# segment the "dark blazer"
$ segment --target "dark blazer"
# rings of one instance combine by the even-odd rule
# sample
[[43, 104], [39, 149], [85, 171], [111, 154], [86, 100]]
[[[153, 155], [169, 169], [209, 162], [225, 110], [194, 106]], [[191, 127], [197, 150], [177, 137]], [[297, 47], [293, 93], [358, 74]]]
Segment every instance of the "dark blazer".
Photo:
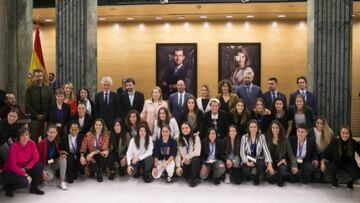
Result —
[[[215, 151], [215, 158], [224, 162], [224, 163], [226, 162], [225, 149], [224, 145], [223, 140], [221, 140], [217, 138], [216, 140]], [[205, 161], [208, 159], [209, 155], [209, 144], [210, 142], [208, 138], [206, 138], [202, 140], [201, 150], [201, 154], [200, 157], [202, 161], [203, 164], [205, 164]]]
[[[48, 110], [46, 114], [46, 122], [55, 124], [57, 123], [61, 123], [62, 127], [61, 128], [62, 130], [67, 129], [68, 125], [67, 127], [71, 114], [70, 109], [70, 107], [68, 104], [64, 103], [62, 105], [62, 112], [61, 119], [59, 120], [57, 120], [57, 105], [58, 104], [54, 103], [50, 105]], [[60, 136], [62, 136], [62, 133], [64, 132], [60, 132]]]
[[[265, 102], [265, 106], [267, 109], [271, 109], [273, 101], [272, 98], [271, 93], [272, 92], [268, 91], [264, 93], [263, 92], [262, 96]], [[276, 98], [281, 98], [284, 102], [284, 104], [287, 104], [287, 100], [285, 95], [282, 93], [278, 91], [277, 92]]]
[[[79, 133], [78, 134], [82, 136], [85, 136], [87, 132], [89, 132], [93, 124], [93, 120], [90, 115], [86, 113], [85, 116], [83, 127], [79, 129]], [[70, 118], [70, 121], [75, 120], [78, 122], [79, 122], [79, 118], [78, 114], [75, 115]], [[69, 127], [70, 129], [70, 126]]]
[[120, 87], [116, 90], [118, 91], [116, 92], [118, 96], [120, 96], [126, 92], [126, 90], [122, 87]]
[[[168, 99], [170, 95], [177, 92], [177, 89], [175, 88], [170, 88], [170, 85], [174, 85], [176, 84], [178, 80], [182, 80], [186, 82], [186, 86], [189, 88], [192, 87], [191, 81], [192, 75], [191, 70], [184, 65], [175, 73], [175, 69], [174, 67], [170, 68], [167, 69], [164, 74], [160, 84], [163, 92], [163, 99]], [[167, 84], [165, 87], [162, 82], [166, 82]], [[193, 91], [188, 91], [191, 92]]]
[[119, 103], [120, 115], [123, 120], [125, 119], [130, 110], [136, 110], [140, 113], [142, 112], [144, 104], [144, 97], [143, 93], [139, 92], [140, 91], [135, 91], [133, 106], [131, 106], [128, 93], [126, 92], [121, 95], [118, 95], [119, 99]]
[[250, 113], [250, 118], [253, 119], [257, 120], [258, 122], [262, 133], [265, 134], [267, 133], [268, 128], [272, 121], [272, 117], [271, 114], [267, 115], [263, 115], [261, 119], [259, 120], [257, 116], [259, 114], [256, 114], [254, 110], [251, 110]]
[[240, 157], [240, 151], [241, 139], [241, 135], [238, 135], [235, 139], [234, 143], [234, 147], [232, 149], [231, 142], [231, 141], [229, 137], [228, 137], [224, 139], [225, 141], [225, 155], [228, 156], [233, 152], [234, 154], [235, 155]]
[[118, 102], [117, 94], [111, 91], [109, 94], [109, 103], [107, 104], [104, 100], [104, 92], [102, 91], [98, 93], [97, 93], [95, 97], [95, 118], [103, 118], [109, 130], [113, 128], [113, 124], [115, 120], [119, 115]]
[[168, 100], [168, 104], [169, 110], [172, 115], [176, 120], [178, 123], [179, 125], [180, 123], [180, 118], [181, 114], [185, 109], [186, 102], [189, 97], [192, 96], [192, 95], [186, 92], [185, 93], [183, 100], [183, 108], [179, 108], [181, 107], [178, 105], [179, 96], [178, 98], [178, 92], [171, 94]]
[[[303, 113], [305, 114], [305, 118], [306, 124], [308, 128], [312, 128], [314, 125], [314, 116], [313, 111], [309, 108]], [[296, 135], [296, 130], [297, 130], [296, 126], [295, 117], [295, 109], [294, 107], [290, 107], [289, 110], [289, 119], [292, 120], [293, 120], [293, 124], [292, 131], [290, 135]]]
[[[91, 117], [94, 121], [95, 117], [95, 113], [96, 113], [95, 109], [95, 105], [94, 101], [93, 101], [89, 99], [87, 100], [90, 102], [91, 110]], [[85, 102], [83, 100], [79, 100], [78, 98], [78, 103], [83, 102]]]
[[[69, 135], [64, 135], [66, 136], [63, 136], [61, 140], [59, 145], [59, 149], [62, 151], [66, 151], [69, 155], [70, 153], [70, 146], [71, 144], [69, 142]], [[76, 148], [77, 150], [76, 149], [76, 154], [79, 158], [80, 156], [79, 157], [80, 153], [80, 150], [82, 142], [84, 136], [79, 134], [78, 135], [76, 139], [76, 146], [77, 144]]]
[[247, 110], [250, 111], [255, 107], [255, 101], [257, 98], [262, 96], [261, 88], [259, 86], [252, 84], [251, 92], [249, 96], [248, 97], [247, 90], [247, 86], [245, 85], [241, 85], [236, 88], [236, 93], [240, 99], [241, 98], [244, 99], [247, 107]]
[[[226, 134], [227, 128], [229, 124], [228, 117], [226, 113], [220, 110], [219, 110], [217, 122], [217, 124], [218, 138], [222, 138], [221, 139], [226, 137]], [[210, 127], [214, 127], [213, 122], [211, 118], [211, 111], [205, 113], [203, 123], [204, 121], [203, 130], [202, 136], [205, 137], [207, 136], [207, 132]]]
[[[314, 115], [317, 115], [317, 101], [313, 93], [307, 90], [306, 91], [306, 101], [307, 105], [311, 107], [313, 109]], [[290, 94], [289, 107], [294, 106], [295, 104], [295, 100], [297, 95], [300, 95], [300, 92], [301, 91], [297, 90], [296, 91]]]
[[[318, 156], [316, 148], [316, 144], [314, 140], [312, 139], [307, 139], [306, 151], [306, 155], [303, 160], [303, 162], [311, 162], [315, 160], [318, 160]], [[296, 158], [297, 154], [297, 150], [298, 140], [297, 136], [294, 136], [290, 137], [290, 142], [293, 152]]]
[[[338, 138], [334, 139], [333, 139], [323, 154], [323, 157], [324, 159], [336, 162], [341, 162], [344, 155], [343, 146], [342, 148], [341, 140]], [[357, 163], [355, 159], [355, 153], [356, 151], [359, 155], [360, 153], [360, 144], [356, 141], [351, 138], [350, 138], [349, 142], [352, 142], [353, 147], [352, 152], [353, 150], [352, 155], [351, 157], [347, 156], [350, 161], [356, 166], [357, 166]]]
[[[203, 131], [203, 113], [199, 110], [197, 110], [196, 113], [196, 119], [197, 125], [196, 129], [192, 129], [192, 130], [194, 133], [198, 132], [202, 133]], [[179, 128], [181, 128], [181, 126], [182, 122], [187, 121], [188, 121], [188, 118], [185, 111], [181, 113], [180, 117]]]

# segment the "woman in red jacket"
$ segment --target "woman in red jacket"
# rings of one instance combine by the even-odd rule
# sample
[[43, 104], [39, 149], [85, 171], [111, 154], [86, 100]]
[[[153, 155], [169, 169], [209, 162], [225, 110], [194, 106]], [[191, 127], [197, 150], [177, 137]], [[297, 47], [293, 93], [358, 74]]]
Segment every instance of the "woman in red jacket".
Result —
[[38, 183], [39, 184], [41, 180], [42, 168], [39, 162], [39, 157], [35, 142], [31, 140], [28, 129], [22, 128], [18, 131], [17, 142], [10, 146], [8, 157], [4, 165], [2, 174], [4, 182], [4, 189], [6, 196], [13, 197], [13, 191], [17, 189], [24, 188], [30, 185], [30, 193], [42, 195], [44, 192], [38, 188]]

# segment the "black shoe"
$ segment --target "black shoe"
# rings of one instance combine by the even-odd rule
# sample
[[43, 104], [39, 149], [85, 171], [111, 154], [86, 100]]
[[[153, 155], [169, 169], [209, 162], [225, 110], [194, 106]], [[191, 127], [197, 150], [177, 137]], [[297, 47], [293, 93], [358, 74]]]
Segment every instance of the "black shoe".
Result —
[[276, 182], [274, 178], [275, 177], [270, 177], [268, 180], [269, 184], [275, 184]]
[[335, 177], [332, 182], [332, 186], [336, 187], [340, 186], [338, 184], [338, 181]]
[[193, 179], [191, 181], [190, 179], [189, 185], [190, 183], [190, 187], [195, 187], [196, 185], [196, 181], [197, 180]]
[[137, 179], [138, 178], [140, 177], [140, 174], [138, 170], [133, 176], [133, 177]]
[[214, 183], [215, 185], [219, 185], [220, 183], [220, 178], [214, 178]]
[[145, 183], [151, 183], [153, 179], [152, 180], [152, 176], [151, 172], [148, 172], [143, 175], [143, 179]]
[[103, 180], [102, 172], [99, 170], [97, 173], [97, 180], [98, 182], [102, 182]]
[[74, 180], [69, 178], [68, 178], [67, 182], [71, 184], [75, 181]]
[[353, 181], [352, 180], [347, 183], [347, 187], [350, 189], [353, 189]]
[[8, 197], [13, 197], [14, 195], [13, 191], [11, 190], [5, 190], [5, 195]]
[[111, 171], [109, 176], [109, 180], [114, 180], [115, 174], [115, 172], [113, 171]]
[[254, 185], [259, 185], [260, 183], [260, 179], [257, 177], [256, 177], [253, 182]]
[[283, 180], [279, 180], [277, 184], [279, 187], [283, 187], [284, 185], [284, 181]]
[[31, 188], [30, 191], [30, 193], [39, 195], [43, 195], [45, 193], [43, 191], [38, 188]]

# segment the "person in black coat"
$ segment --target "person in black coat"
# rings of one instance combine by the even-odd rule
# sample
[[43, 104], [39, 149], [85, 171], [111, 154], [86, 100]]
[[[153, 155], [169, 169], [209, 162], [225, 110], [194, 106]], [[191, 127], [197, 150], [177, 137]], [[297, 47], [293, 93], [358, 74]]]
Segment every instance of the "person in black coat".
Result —
[[79, 173], [81, 169], [80, 158], [80, 150], [82, 142], [84, 135], [80, 134], [79, 131], [79, 123], [75, 120], [72, 121], [70, 121], [69, 126], [69, 134], [62, 137], [59, 147], [59, 148], [62, 152], [66, 154], [67, 162], [67, 167], [66, 171], [67, 183], [71, 183], [78, 178], [78, 173]]
[[215, 128], [217, 130], [219, 138], [222, 139], [226, 137], [226, 130], [229, 123], [228, 120], [228, 115], [224, 112], [220, 110], [219, 109], [220, 105], [220, 101], [217, 99], [211, 99], [210, 101], [211, 111], [205, 113], [203, 123], [204, 121], [203, 130], [203, 135], [207, 135], [207, 130], [211, 127]]
[[12, 109], [8, 114], [6, 119], [4, 119], [0, 120], [0, 167], [4, 161], [7, 159], [10, 145], [16, 142], [16, 138], [17, 132], [20, 127], [21, 126], [17, 123], [18, 119], [18, 113], [17, 109]]
[[86, 111], [87, 114], [91, 115], [91, 119], [94, 120], [95, 118], [95, 103], [89, 98], [91, 98], [90, 93], [88, 89], [83, 87], [79, 89], [77, 97], [77, 102], [80, 103], [85, 103]]
[[260, 97], [255, 100], [255, 107], [254, 109], [250, 111], [250, 118], [253, 119], [257, 120], [258, 123], [260, 127], [261, 133], [265, 134], [266, 133], [271, 122], [271, 112], [270, 110], [265, 108], [265, 103], [263, 98]]
[[89, 132], [93, 123], [93, 120], [91, 116], [87, 113], [86, 108], [86, 104], [83, 102], [79, 102], [77, 108], [77, 113], [73, 116], [70, 119], [70, 121], [74, 120], [78, 122], [79, 126], [79, 135], [85, 136], [87, 132]]
[[226, 166], [225, 183], [230, 183], [232, 182], [236, 184], [240, 184], [242, 180], [241, 170], [240, 166], [241, 162], [240, 153], [241, 135], [238, 134], [237, 126], [235, 125], [229, 125], [226, 139], [225, 140], [225, 148], [226, 162]]
[[289, 107], [294, 106], [295, 106], [296, 101], [296, 97], [300, 95], [303, 96], [306, 103], [312, 109], [314, 113], [314, 115], [317, 115], [317, 101], [313, 93], [307, 90], [307, 81], [306, 77], [302, 76], [301, 76], [297, 78], [297, 80], [298, 90], [295, 91], [290, 94]]
[[328, 174], [332, 177], [332, 186], [338, 186], [338, 182], [336, 178], [336, 173], [341, 170], [346, 172], [351, 177], [346, 186], [351, 189], [353, 188], [353, 184], [360, 176], [359, 172], [359, 168], [355, 159], [355, 152], [360, 155], [360, 144], [352, 138], [352, 133], [349, 126], [343, 126], [340, 130], [340, 135], [337, 139], [333, 139], [328, 147], [323, 154], [323, 158], [321, 161], [321, 169], [324, 173], [327, 169]]
[[102, 77], [101, 83], [103, 86], [103, 91], [100, 92], [96, 94], [95, 99], [95, 118], [100, 118], [104, 119], [107, 129], [111, 129], [114, 123], [115, 118], [117, 118], [119, 114], [118, 101], [117, 95], [116, 93], [111, 91], [110, 89], [113, 82], [111, 78], [107, 76], [103, 78]]
[[185, 121], [189, 122], [193, 131], [193, 133], [198, 133], [198, 134], [201, 138], [200, 133], [204, 132], [203, 131], [203, 116], [202, 112], [198, 109], [196, 102], [196, 98], [192, 96], [191, 96], [186, 100], [185, 107], [185, 111], [181, 113], [180, 118], [180, 124], [181, 124]]
[[250, 114], [247, 110], [245, 102], [243, 99], [239, 99], [230, 115], [229, 124], [234, 124], [237, 126], [238, 134], [241, 136], [245, 134], [246, 134], [247, 124], [250, 119]]
[[121, 112], [120, 114], [122, 119], [124, 120], [130, 110], [137, 110], [138, 112], [142, 112], [144, 104], [144, 97], [143, 93], [140, 92], [135, 90], [135, 80], [132, 78], [127, 78], [125, 81], [126, 87], [126, 91], [122, 95], [118, 95], [119, 99], [119, 108]]
[[273, 103], [272, 107], [271, 108], [271, 117], [272, 121], [276, 120], [280, 122], [285, 131], [286, 135], [286, 137], [289, 137], [291, 135], [293, 124], [293, 119], [294, 119], [287, 107], [287, 105], [285, 101], [281, 98], [276, 98]]
[[318, 162], [318, 158], [315, 141], [313, 139], [307, 138], [308, 132], [308, 128], [306, 124], [303, 123], [298, 125], [297, 132], [297, 136], [294, 136], [290, 137], [290, 141], [293, 152], [296, 158], [298, 165], [299, 170], [300, 168], [301, 174], [301, 181], [305, 184], [309, 183], [312, 174], [319, 164]]
[[211, 171], [212, 173], [214, 182], [216, 185], [220, 184], [220, 181], [224, 174], [226, 169], [225, 164], [226, 160], [224, 144], [223, 145], [223, 140], [219, 139], [217, 133], [216, 129], [212, 127], [211, 126], [208, 130], [207, 137], [203, 139], [202, 144], [201, 151], [201, 155], [200, 157], [202, 161], [202, 166], [200, 172], [200, 178], [204, 180], [208, 178], [208, 177]]
[[276, 98], [280, 98], [281, 99], [287, 104], [286, 100], [286, 96], [284, 94], [277, 90], [278, 82], [277, 78], [273, 77], [272, 77], [268, 79], [268, 89], [270, 90], [262, 94], [262, 98], [263, 98], [265, 102], [265, 106], [267, 109], [271, 109]]
[[71, 115], [70, 108], [69, 104], [64, 103], [64, 90], [60, 89], [59, 89], [55, 91], [56, 102], [50, 105], [48, 110], [46, 114], [46, 122], [47, 124], [52, 123], [56, 124], [60, 137], [60, 139], [67, 130], [68, 122]]

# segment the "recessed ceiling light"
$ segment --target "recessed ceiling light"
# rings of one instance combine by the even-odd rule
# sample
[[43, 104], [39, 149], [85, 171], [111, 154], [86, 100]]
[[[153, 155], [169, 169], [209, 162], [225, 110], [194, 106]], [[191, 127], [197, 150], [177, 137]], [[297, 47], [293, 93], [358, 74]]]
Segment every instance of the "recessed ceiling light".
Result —
[[230, 15], [226, 15], [228, 16], [224, 16], [228, 19], [232, 19], [234, 17]]
[[45, 22], [53, 22], [53, 20], [51, 19], [45, 19]]
[[178, 16], [177, 19], [182, 20], [186, 19], [185, 18], [184, 16]]
[[252, 15], [247, 15], [246, 18], [254, 18], [256, 16]]
[[126, 20], [134, 20], [134, 18], [132, 17], [127, 17]]
[[208, 17], [203, 15], [199, 17], [202, 19], [207, 19]]
[[159, 16], [154, 18], [157, 20], [162, 20], [163, 18]]
[[276, 16], [279, 18], [285, 18], [287, 16], [283, 14]]
[[99, 20], [102, 21], [106, 20], [106, 18], [104, 17], [99, 17]]

